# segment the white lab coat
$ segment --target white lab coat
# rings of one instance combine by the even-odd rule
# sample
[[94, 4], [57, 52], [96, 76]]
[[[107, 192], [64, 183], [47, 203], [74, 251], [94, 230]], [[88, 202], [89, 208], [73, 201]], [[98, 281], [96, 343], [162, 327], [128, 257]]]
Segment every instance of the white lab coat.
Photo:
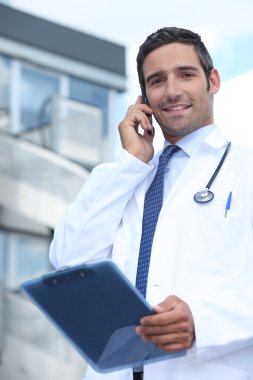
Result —
[[[152, 306], [162, 301], [169, 295], [176, 295], [188, 303], [194, 317], [196, 341], [185, 357], [149, 364], [144, 367], [144, 380], [245, 380], [253, 379], [253, 153], [251, 149], [244, 149], [232, 145], [230, 152], [212, 187], [215, 196], [213, 201], [207, 204], [196, 204], [192, 196], [206, 185], [217, 166], [227, 143], [217, 128], [202, 142], [176, 182], [165, 201], [158, 222], [153, 244], [147, 290], [147, 299]], [[56, 267], [109, 257], [125, 272], [133, 283], [135, 280], [140, 240], [144, 196], [146, 188], [146, 179], [153, 169], [153, 165], [146, 165], [128, 154], [124, 151], [116, 163], [99, 165], [91, 175], [76, 201], [66, 212], [56, 230], [50, 253], [51, 261]], [[98, 374], [89, 368], [84, 379], [119, 380], [132, 380], [132, 370], [125, 370], [104, 375]], [[225, 218], [225, 207], [230, 190], [233, 193], [231, 207]]]

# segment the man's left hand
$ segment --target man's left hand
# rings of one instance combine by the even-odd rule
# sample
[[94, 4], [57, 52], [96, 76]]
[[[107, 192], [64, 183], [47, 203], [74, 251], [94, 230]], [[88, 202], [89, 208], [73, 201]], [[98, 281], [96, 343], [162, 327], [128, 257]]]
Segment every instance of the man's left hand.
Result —
[[145, 341], [154, 343], [162, 350], [168, 352], [173, 352], [187, 349], [191, 347], [195, 338], [194, 321], [190, 308], [184, 301], [175, 296], [168, 296], [166, 300], [153, 308], [157, 313], [151, 316], [143, 317], [140, 321], [140, 325], [136, 327], [136, 333]]

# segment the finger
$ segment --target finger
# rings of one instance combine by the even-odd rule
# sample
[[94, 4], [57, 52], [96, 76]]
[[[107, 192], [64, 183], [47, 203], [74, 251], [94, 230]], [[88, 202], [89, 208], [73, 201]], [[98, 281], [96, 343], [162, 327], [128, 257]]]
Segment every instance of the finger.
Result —
[[149, 116], [144, 112], [140, 110], [139, 123], [138, 125], [140, 126], [144, 133], [144, 137], [152, 141], [154, 136], [153, 129], [154, 131], [153, 125], [151, 124]]
[[169, 343], [171, 344], [163, 345], [157, 345], [158, 348], [163, 351], [168, 352], [178, 352], [182, 351], [191, 347], [186, 347], [181, 343]]
[[175, 296], [169, 296], [165, 301], [154, 307], [156, 314], [142, 318], [140, 322], [143, 326], [150, 325], [154, 325], [159, 324], [163, 325], [168, 323], [169, 324], [178, 322], [182, 320], [192, 320], [192, 315], [189, 308], [187, 304], [177, 297]]
[[130, 106], [127, 113], [125, 118], [119, 125], [120, 129], [127, 129], [130, 127], [134, 128], [137, 133], [138, 131], [138, 127], [140, 124], [143, 130], [150, 128], [149, 127], [148, 119], [146, 115], [146, 114], [135, 106]]
[[151, 342], [164, 349], [169, 348], [169, 346], [173, 346], [173, 345], [177, 344], [182, 348], [186, 349], [191, 347], [193, 342], [193, 336], [190, 334], [183, 333], [185, 334], [167, 334], [155, 336], [141, 336], [142, 340], [146, 342]]
[[152, 123], [150, 119], [150, 118], [152, 114], [152, 110], [148, 104], [144, 103], [144, 101], [141, 95], [139, 95], [136, 100], [135, 105], [142, 105], [142, 106], [141, 110], [146, 113], [149, 119], [151, 126], [152, 124]]
[[179, 304], [183, 302], [181, 299], [175, 296], [170, 296], [166, 298], [165, 301], [161, 302], [161, 303], [154, 307], [154, 309], [157, 313], [161, 313], [167, 311], [173, 310]]
[[161, 338], [161, 342], [154, 342], [159, 348], [165, 351], [170, 351], [170, 352], [174, 351], [178, 351], [188, 349], [192, 347], [193, 342], [193, 338], [188, 336], [186, 337], [182, 337], [182, 339], [178, 339], [176, 336], [174, 342], [172, 337], [169, 342], [163, 341]]
[[173, 334], [151, 335], [146, 335], [142, 336], [145, 341], [149, 341], [152, 342], [156, 344], [163, 345], [175, 343], [179, 343], [184, 344], [192, 339], [192, 336], [186, 333], [175, 333]]
[[139, 335], [147, 336], [150, 335], [156, 335], [171, 334], [175, 333], [177, 334], [181, 332], [188, 332], [188, 326], [181, 326], [181, 324], [174, 324], [170, 325], [166, 325], [162, 326], [160, 325], [149, 327], [137, 326], [136, 329], [136, 333]]
[[142, 97], [140, 94], [137, 98], [136, 103], [135, 101], [135, 105], [142, 104], [143, 102]]
[[155, 130], [153, 126], [152, 129], [149, 129], [149, 128], [146, 130], [144, 130], [144, 134], [143, 135], [146, 139], [151, 141], [152, 142], [154, 138], [155, 134]]
[[178, 323], [178, 313], [171, 311], [169, 312], [164, 312], [159, 314], [155, 314], [151, 316], [143, 317], [140, 321], [140, 325], [144, 327], [165, 326], [167, 326], [173, 324]]
[[167, 334], [174, 335], [172, 334], [183, 335], [194, 336], [194, 328], [190, 323], [183, 321], [183, 322], [175, 324], [163, 326], [155, 326], [149, 327], [137, 326], [136, 329], [136, 334], [142, 336], [149, 337], [153, 338], [152, 337], [164, 335], [169, 335]]

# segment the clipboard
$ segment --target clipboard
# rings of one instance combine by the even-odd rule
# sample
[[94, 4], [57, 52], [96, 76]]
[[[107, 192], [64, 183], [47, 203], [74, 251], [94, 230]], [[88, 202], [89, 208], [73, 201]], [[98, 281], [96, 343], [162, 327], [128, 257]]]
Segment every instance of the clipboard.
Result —
[[154, 314], [154, 311], [141, 294], [113, 262], [109, 260], [96, 262], [63, 269], [49, 273], [39, 278], [27, 281], [21, 284], [21, 290], [54, 325], [61, 333], [74, 347], [91, 367], [98, 372], [105, 373], [129, 367], [142, 367], [145, 363], [182, 356], [186, 352], [167, 353], [159, 349], [152, 343], [143, 342], [135, 332], [135, 328], [142, 316]]

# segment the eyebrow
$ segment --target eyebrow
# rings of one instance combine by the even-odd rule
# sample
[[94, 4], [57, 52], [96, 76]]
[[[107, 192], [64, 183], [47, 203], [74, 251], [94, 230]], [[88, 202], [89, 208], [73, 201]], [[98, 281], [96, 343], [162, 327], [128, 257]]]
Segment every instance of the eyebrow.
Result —
[[[179, 66], [175, 68], [175, 71], [179, 72], [186, 71], [190, 71], [199, 72], [199, 69], [197, 67], [189, 65], [184, 65], [186, 66]], [[148, 83], [154, 78], [158, 77], [162, 75], [164, 71], [162, 70], [155, 72], [149, 75], [146, 79], [146, 83]]]
[[176, 68], [176, 71], [190, 71], [199, 72], [199, 69], [195, 66], [188, 65], [184, 66], [180, 66]]
[[163, 71], [159, 71], [155, 72], [149, 75], [146, 79], [146, 83], [148, 83], [154, 78], [158, 77], [162, 75]]

